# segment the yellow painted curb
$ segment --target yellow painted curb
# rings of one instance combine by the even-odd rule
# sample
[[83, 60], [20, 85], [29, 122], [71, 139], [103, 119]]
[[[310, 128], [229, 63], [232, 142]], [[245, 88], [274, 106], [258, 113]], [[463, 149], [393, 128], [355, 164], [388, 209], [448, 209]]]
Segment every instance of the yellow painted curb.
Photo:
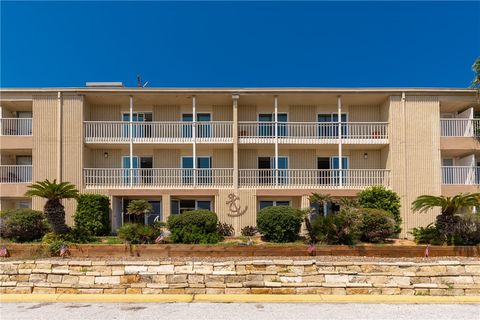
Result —
[[91, 303], [153, 303], [182, 302], [186, 303], [193, 302], [230, 303], [369, 303], [373, 304], [378, 303], [405, 304], [445, 303], [456, 304], [460, 303], [469, 304], [480, 304], [480, 296], [413, 296], [391, 295], [287, 295], [265, 294], [221, 294], [217, 295], [199, 294], [195, 295], [187, 294], [2, 294], [0, 297], [0, 303], [43, 302], [65, 302], [72, 303], [76, 302]]
[[402, 303], [406, 304], [427, 303], [480, 303], [480, 296], [424, 296], [380, 295], [287, 295], [265, 294], [236, 294], [214, 295], [208, 295], [198, 294], [194, 296], [194, 302], [213, 302], [246, 303], [253, 302], [276, 303], [365, 303]]

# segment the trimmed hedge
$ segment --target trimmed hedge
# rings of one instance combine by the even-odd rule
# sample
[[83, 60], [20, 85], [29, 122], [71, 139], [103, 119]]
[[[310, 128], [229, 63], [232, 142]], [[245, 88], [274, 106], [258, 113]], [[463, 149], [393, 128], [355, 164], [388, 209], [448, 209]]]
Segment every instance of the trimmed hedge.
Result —
[[274, 206], [261, 209], [258, 213], [257, 218], [257, 225], [259, 232], [263, 234], [266, 241], [282, 243], [285, 242], [292, 242], [297, 240], [301, 225], [303, 220], [302, 216], [303, 214], [301, 210], [286, 206]]
[[362, 218], [360, 226], [361, 237], [362, 241], [375, 243], [379, 242], [383, 242], [389, 237], [393, 236], [395, 232], [396, 228], [396, 222], [393, 215], [389, 212], [384, 210], [378, 209], [374, 209], [364, 208], [358, 210]]
[[99, 236], [108, 235], [110, 232], [110, 202], [108, 197], [102, 195], [92, 194], [81, 194], [78, 199], [78, 203], [76, 212], [74, 218], [76, 228], [95, 236]]
[[396, 224], [394, 232], [395, 234], [399, 234], [401, 231], [401, 225], [402, 221], [400, 213], [400, 198], [395, 192], [388, 189], [383, 186], [373, 186], [361, 191], [358, 195], [358, 202], [361, 208], [379, 209], [384, 210], [390, 212], [395, 220]]
[[23, 208], [21, 209], [11, 209], [0, 212], [0, 237], [8, 239], [17, 242], [28, 242], [41, 239], [48, 229], [48, 225], [42, 212], [33, 210], [28, 208]]
[[206, 210], [193, 210], [195, 211], [190, 211], [177, 215], [171, 215], [168, 219], [167, 226], [171, 233], [170, 239], [175, 243], [196, 244], [211, 244], [220, 242], [223, 238], [221, 234], [218, 232], [217, 227], [218, 219], [216, 213]]

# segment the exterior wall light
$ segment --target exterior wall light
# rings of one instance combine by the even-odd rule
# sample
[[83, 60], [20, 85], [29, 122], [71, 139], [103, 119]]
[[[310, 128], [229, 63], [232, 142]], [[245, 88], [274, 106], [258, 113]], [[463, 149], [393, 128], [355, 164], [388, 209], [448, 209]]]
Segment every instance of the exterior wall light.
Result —
[[368, 153], [365, 152], [363, 155], [364, 159], [367, 160], [368, 158]]
[[104, 152], [104, 158], [108, 158], [109, 155], [108, 152]]

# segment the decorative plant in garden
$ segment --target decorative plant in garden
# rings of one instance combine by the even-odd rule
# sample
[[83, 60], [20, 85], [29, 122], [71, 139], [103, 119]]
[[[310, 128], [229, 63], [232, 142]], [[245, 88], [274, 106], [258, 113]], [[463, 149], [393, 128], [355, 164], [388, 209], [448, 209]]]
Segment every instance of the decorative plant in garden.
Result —
[[358, 195], [358, 203], [359, 207], [363, 208], [376, 209], [381, 209], [391, 213], [396, 221], [396, 225], [394, 233], [398, 234], [401, 230], [401, 223], [402, 221], [400, 213], [400, 198], [395, 192], [388, 189], [383, 186], [373, 186], [361, 191]]
[[93, 194], [81, 194], [78, 198], [78, 203], [75, 215], [74, 214], [75, 227], [94, 236], [108, 235], [110, 231], [110, 203], [109, 198], [103, 195]]
[[153, 211], [153, 207], [152, 206], [148, 201], [144, 200], [134, 200], [130, 201], [127, 207], [127, 214], [139, 215], [144, 214], [149, 214]]
[[[441, 242], [452, 242], [457, 228], [460, 224], [462, 218], [460, 214], [464, 213], [474, 207], [480, 206], [480, 193], [461, 193], [452, 197], [425, 195], [419, 196], [412, 204], [412, 211], [421, 213], [426, 212], [434, 208], [440, 208], [441, 213], [437, 217], [435, 226], [438, 232]], [[418, 234], [422, 229], [417, 229], [413, 231]], [[432, 229], [428, 229], [428, 233], [432, 233]]]
[[67, 233], [69, 229], [65, 222], [65, 212], [64, 207], [61, 202], [62, 199], [75, 199], [79, 196], [78, 191], [74, 185], [68, 182], [57, 183], [55, 179], [52, 182], [47, 179], [46, 180], [37, 182], [27, 187], [30, 189], [25, 194], [26, 196], [33, 197], [40, 197], [47, 200], [44, 206], [44, 213], [54, 233], [62, 234]]

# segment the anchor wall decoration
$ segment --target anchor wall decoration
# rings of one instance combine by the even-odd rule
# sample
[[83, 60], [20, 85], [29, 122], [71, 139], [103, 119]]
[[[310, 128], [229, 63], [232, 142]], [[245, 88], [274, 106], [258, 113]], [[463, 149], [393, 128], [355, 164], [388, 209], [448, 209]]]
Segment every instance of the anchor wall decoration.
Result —
[[226, 204], [230, 206], [229, 207], [230, 213], [229, 211], [228, 216], [233, 217], [237, 217], [243, 215], [248, 210], [248, 206], [246, 206], [243, 209], [236, 203], [241, 199], [233, 193], [228, 194], [228, 201], [227, 199]]

